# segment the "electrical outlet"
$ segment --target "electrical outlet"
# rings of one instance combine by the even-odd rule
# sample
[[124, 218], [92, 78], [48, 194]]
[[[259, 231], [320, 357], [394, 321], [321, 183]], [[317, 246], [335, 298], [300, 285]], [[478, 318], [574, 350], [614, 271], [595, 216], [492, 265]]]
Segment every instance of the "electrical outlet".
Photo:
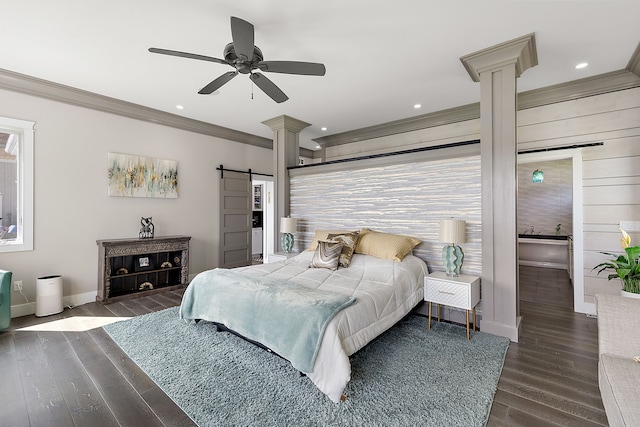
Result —
[[14, 281], [14, 286], [13, 290], [16, 292], [21, 292], [23, 288], [23, 282], [21, 281]]
[[626, 231], [627, 232], [636, 231], [640, 231], [640, 221], [620, 221], [620, 227], [621, 229]]

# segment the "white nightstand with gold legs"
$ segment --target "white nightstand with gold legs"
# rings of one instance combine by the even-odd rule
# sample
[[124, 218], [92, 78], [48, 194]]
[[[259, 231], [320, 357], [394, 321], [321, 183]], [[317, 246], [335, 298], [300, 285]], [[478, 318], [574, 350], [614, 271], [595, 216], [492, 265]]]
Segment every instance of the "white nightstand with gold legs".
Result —
[[480, 300], [480, 278], [476, 276], [461, 275], [456, 277], [449, 276], [444, 272], [435, 272], [425, 277], [424, 292], [424, 300], [429, 302], [429, 317], [428, 324], [429, 330], [431, 325], [432, 307], [432, 303], [438, 304], [437, 310], [438, 321], [440, 321], [440, 305], [444, 305], [465, 310], [466, 314], [467, 339], [470, 339], [469, 311], [472, 311], [474, 331], [476, 328], [476, 306]]

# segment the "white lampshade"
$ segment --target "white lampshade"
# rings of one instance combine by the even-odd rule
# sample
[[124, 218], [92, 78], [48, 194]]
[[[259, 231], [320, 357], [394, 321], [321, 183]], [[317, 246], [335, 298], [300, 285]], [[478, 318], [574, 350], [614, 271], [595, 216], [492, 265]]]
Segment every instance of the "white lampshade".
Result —
[[297, 228], [297, 218], [284, 217], [282, 218], [281, 219], [280, 228], [280, 232], [283, 233], [288, 233], [292, 234], [296, 232]]
[[449, 219], [445, 219], [440, 221], [440, 241], [443, 242], [452, 244], [453, 243], [465, 243], [466, 223], [464, 220]]

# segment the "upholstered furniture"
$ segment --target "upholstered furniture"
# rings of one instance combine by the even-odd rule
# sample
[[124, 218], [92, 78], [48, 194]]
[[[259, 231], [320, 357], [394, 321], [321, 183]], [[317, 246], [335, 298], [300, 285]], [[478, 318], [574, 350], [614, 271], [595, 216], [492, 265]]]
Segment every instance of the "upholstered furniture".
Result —
[[640, 354], [640, 299], [628, 298], [615, 295], [596, 295], [598, 322], [598, 332], [599, 352], [598, 373], [600, 392], [610, 426], [640, 426], [640, 406], [638, 402], [638, 392], [640, 388], [640, 364], [633, 359]]
[[6, 329], [10, 326], [11, 314], [11, 297], [10, 299], [12, 276], [12, 272], [0, 270], [0, 330]]

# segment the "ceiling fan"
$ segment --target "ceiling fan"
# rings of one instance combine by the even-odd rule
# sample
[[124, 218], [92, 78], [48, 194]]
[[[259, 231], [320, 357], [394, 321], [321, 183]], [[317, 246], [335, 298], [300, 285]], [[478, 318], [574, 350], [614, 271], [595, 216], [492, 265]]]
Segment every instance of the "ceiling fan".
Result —
[[149, 47], [149, 52], [224, 64], [233, 67], [236, 71], [230, 71], [217, 78], [198, 91], [199, 94], [211, 94], [239, 74], [250, 74], [250, 78], [260, 89], [277, 103], [282, 103], [288, 99], [287, 95], [265, 76], [258, 71], [302, 75], [324, 76], [326, 71], [325, 66], [319, 63], [288, 61], [263, 61], [263, 53], [254, 43], [254, 25], [237, 17], [231, 17], [231, 24], [232, 42], [226, 45], [223, 53], [224, 59], [172, 50]]

